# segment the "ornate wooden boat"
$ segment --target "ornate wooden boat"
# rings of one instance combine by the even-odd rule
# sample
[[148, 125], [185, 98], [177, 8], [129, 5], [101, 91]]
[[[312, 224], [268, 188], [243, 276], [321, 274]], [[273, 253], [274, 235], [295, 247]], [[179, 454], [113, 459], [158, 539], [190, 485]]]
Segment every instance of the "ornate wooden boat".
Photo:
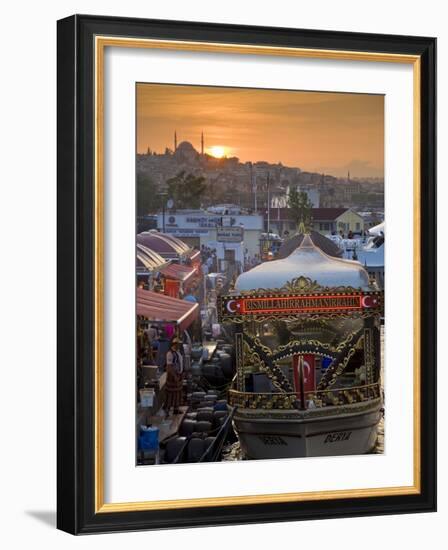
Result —
[[254, 459], [359, 454], [370, 452], [375, 445], [378, 425], [382, 415], [382, 402], [380, 376], [380, 320], [383, 304], [383, 293], [373, 286], [366, 271], [359, 262], [330, 257], [316, 246], [309, 235], [305, 235], [299, 247], [287, 258], [262, 264], [239, 276], [232, 294], [220, 297], [218, 306], [220, 322], [233, 324], [237, 367], [233, 388], [229, 391], [229, 403], [235, 407], [234, 426], [246, 457]]

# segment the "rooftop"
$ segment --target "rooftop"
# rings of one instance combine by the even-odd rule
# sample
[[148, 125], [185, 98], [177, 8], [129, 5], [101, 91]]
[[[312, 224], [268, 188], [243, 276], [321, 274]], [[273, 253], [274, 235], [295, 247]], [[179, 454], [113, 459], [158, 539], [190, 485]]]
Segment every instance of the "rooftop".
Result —
[[[350, 208], [312, 208], [312, 219], [317, 222], [324, 221], [333, 221], [335, 220]], [[270, 210], [270, 218], [274, 223], [276, 220], [285, 221], [293, 221], [291, 212], [292, 212], [290, 208], [280, 208], [272, 207]], [[265, 218], [267, 218], [267, 209], [264, 213]]]
[[[334, 242], [320, 233], [315, 231], [311, 231], [310, 236], [313, 243], [325, 253], [329, 256], [341, 258], [343, 252]], [[301, 244], [305, 236], [304, 234], [297, 234], [285, 240], [281, 246], [278, 253], [278, 259], [283, 259], [287, 257], [297, 249]]]

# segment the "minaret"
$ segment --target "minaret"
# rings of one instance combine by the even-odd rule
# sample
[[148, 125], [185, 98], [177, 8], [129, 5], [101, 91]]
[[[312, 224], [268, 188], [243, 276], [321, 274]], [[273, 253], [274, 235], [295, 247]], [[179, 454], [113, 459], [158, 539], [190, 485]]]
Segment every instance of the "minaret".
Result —
[[174, 136], [174, 153], [177, 149], [177, 133], [175, 129]]
[[349, 183], [350, 181], [350, 171], [348, 171], [347, 180]]
[[201, 154], [203, 157], [204, 153], [204, 134], [202, 131], [201, 136]]

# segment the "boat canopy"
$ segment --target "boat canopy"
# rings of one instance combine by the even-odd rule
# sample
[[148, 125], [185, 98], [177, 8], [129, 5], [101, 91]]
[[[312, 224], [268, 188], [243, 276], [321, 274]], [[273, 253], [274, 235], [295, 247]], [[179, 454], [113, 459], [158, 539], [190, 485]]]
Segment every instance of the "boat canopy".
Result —
[[320, 286], [329, 287], [351, 287], [362, 290], [371, 290], [368, 273], [359, 262], [332, 257], [326, 254], [314, 244], [310, 236], [306, 233], [299, 247], [286, 258], [263, 263], [240, 275], [236, 282], [235, 291], [252, 291], [258, 289], [280, 289], [293, 280], [299, 277], [305, 277], [317, 282]]

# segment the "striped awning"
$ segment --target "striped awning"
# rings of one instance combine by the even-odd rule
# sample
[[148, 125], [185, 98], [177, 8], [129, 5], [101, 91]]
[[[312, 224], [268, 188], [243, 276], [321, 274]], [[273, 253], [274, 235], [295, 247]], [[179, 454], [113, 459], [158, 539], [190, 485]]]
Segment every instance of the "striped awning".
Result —
[[192, 250], [187, 244], [171, 235], [158, 232], [154, 230], [150, 230], [150, 231], [139, 233], [136, 238], [137, 243], [143, 245], [165, 258], [174, 259], [182, 257], [188, 257]]
[[154, 292], [137, 288], [137, 315], [145, 317], [151, 321], [156, 322], [164, 322], [177, 324], [181, 330], [185, 330], [198, 318], [199, 312], [199, 304], [174, 298]]
[[137, 255], [136, 265], [137, 269], [143, 269], [150, 272], [155, 271], [159, 269], [163, 266], [167, 264], [169, 260], [165, 259], [157, 253], [143, 245], [137, 243], [136, 248], [136, 257]]
[[167, 278], [173, 279], [184, 283], [189, 280], [194, 276], [196, 272], [195, 268], [183, 265], [177, 264], [171, 264], [164, 267], [160, 270], [160, 273]]

